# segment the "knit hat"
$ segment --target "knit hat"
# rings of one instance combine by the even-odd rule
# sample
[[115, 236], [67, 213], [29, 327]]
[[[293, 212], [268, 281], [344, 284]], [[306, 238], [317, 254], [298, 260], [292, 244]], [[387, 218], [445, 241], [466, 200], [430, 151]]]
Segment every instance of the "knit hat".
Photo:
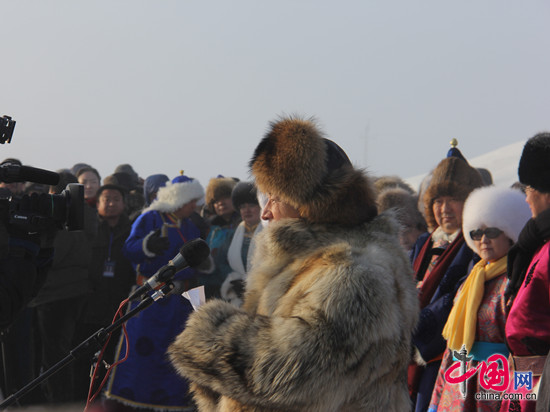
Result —
[[440, 162], [432, 172], [430, 182], [423, 196], [426, 221], [429, 227], [434, 228], [438, 227], [432, 208], [435, 199], [444, 196], [449, 196], [460, 200], [465, 201], [471, 191], [483, 185], [482, 179], [480, 173], [474, 168], [470, 166], [456, 146], [456, 141], [450, 142], [453, 146], [449, 151], [448, 156]]
[[128, 173], [122, 172], [117, 172], [108, 176], [103, 179], [103, 184], [111, 184], [115, 185], [120, 186], [126, 189], [126, 191], [130, 191], [136, 188], [132, 177]]
[[133, 188], [139, 185], [139, 178], [138, 174], [134, 171], [133, 167], [129, 164], [120, 164], [122, 165], [118, 165], [115, 169], [114, 174], [121, 173], [125, 173], [129, 175], [131, 180], [130, 183], [132, 187]]
[[105, 183], [98, 189], [96, 197], [99, 199], [100, 196], [103, 191], [108, 190], [115, 190], [119, 192], [122, 195], [123, 199], [126, 199], [127, 193], [127, 189], [124, 187], [120, 185], [113, 183]]
[[184, 205], [194, 200], [201, 200], [204, 196], [204, 190], [202, 186], [197, 180], [181, 174], [171, 181], [166, 183], [166, 186], [159, 188], [156, 199], [154, 200], [150, 206], [143, 210], [143, 213], [153, 210], [169, 213], [175, 211]]
[[522, 229], [531, 217], [530, 209], [525, 200], [525, 196], [520, 190], [509, 188], [498, 188], [494, 186], [486, 186], [474, 190], [467, 198], [463, 211], [463, 229], [464, 237], [469, 247], [478, 254], [480, 252], [475, 248], [475, 244], [469, 235], [470, 231], [478, 229], [482, 226], [491, 227], [495, 227], [503, 231], [507, 237], [515, 243]]
[[530, 186], [540, 192], [546, 193], [550, 193], [550, 133], [544, 132], [536, 135], [528, 140], [524, 146], [520, 160], [518, 170], [519, 179], [522, 184]]
[[238, 182], [233, 189], [231, 197], [234, 208], [238, 211], [241, 205], [247, 203], [259, 205], [257, 194], [257, 190], [255, 186], [252, 182]]
[[218, 177], [210, 179], [210, 180], [206, 189], [206, 204], [211, 207], [217, 201], [224, 198], [231, 198], [232, 191], [238, 181], [233, 178]]
[[299, 210], [300, 216], [312, 223], [334, 223], [351, 226], [369, 221], [377, 215], [375, 191], [371, 181], [362, 170], [355, 169], [344, 151], [334, 142], [325, 138], [313, 119], [304, 119], [296, 117], [283, 117], [271, 123], [270, 128], [255, 150], [249, 165], [259, 191], [277, 195], [284, 201]]

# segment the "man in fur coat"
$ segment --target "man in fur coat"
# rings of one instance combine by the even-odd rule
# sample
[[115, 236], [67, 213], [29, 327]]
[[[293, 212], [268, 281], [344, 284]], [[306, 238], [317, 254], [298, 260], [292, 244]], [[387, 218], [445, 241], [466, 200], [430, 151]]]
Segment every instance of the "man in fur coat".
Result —
[[202, 411], [408, 411], [410, 404], [406, 383], [406, 370], [410, 353], [410, 337], [418, 316], [418, 299], [413, 283], [410, 265], [398, 239], [398, 225], [392, 215], [377, 215], [374, 190], [363, 171], [355, 169], [342, 149], [332, 141], [325, 139], [313, 121], [293, 117], [276, 120], [256, 149], [250, 164], [259, 191], [269, 196], [261, 218], [271, 222], [258, 236], [242, 308], [217, 300], [210, 301], [191, 316], [184, 330], [169, 349], [169, 355], [178, 372], [192, 382], [193, 397]]

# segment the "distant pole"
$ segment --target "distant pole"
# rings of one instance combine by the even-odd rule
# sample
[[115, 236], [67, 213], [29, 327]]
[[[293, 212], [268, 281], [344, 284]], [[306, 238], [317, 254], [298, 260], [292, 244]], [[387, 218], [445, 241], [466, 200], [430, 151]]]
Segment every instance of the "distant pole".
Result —
[[363, 164], [365, 167], [369, 164], [368, 161], [368, 139], [369, 129], [369, 125], [367, 122], [367, 126], [366, 124], [365, 129], [363, 137], [363, 143], [364, 147], [363, 154]]

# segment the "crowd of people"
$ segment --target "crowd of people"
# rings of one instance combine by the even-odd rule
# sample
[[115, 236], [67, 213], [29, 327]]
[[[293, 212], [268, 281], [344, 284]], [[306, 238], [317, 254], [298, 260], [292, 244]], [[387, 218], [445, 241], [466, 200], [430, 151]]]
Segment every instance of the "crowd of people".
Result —
[[[354, 166], [340, 146], [326, 137], [313, 120], [287, 116], [274, 121], [254, 151], [249, 165], [254, 181], [218, 175], [204, 186], [190, 174], [141, 176], [128, 164], [122, 164], [104, 179], [93, 166], [82, 163], [58, 171], [61, 181], [55, 186], [0, 182], [0, 197], [21, 196], [36, 193], [60, 193], [70, 182], [84, 185], [84, 230], [56, 232], [53, 242], [54, 255], [43, 283], [12, 325], [2, 331], [2, 395], [10, 395], [67, 356], [74, 347], [107, 326], [119, 315], [140, 305], [139, 299], [120, 304], [176, 256], [181, 246], [195, 239], [205, 239], [211, 254], [200, 264], [173, 274], [179, 293], [170, 294], [128, 320], [123, 331], [115, 331], [23, 399], [21, 403], [88, 403], [89, 410], [115, 412], [139, 410], [224, 411], [521, 411], [550, 410], [550, 281], [550, 133], [540, 133], [527, 141], [518, 167], [518, 182], [510, 187], [494, 187], [490, 171], [472, 167], [455, 144], [415, 190], [398, 176], [370, 176]], [[180, 293], [202, 285], [207, 302], [197, 308]]]

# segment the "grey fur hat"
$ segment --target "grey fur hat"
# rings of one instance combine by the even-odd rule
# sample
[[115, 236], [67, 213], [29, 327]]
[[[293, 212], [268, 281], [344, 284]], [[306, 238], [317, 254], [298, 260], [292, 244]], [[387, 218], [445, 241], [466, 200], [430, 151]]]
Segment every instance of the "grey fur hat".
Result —
[[399, 221], [405, 226], [413, 227], [422, 231], [427, 231], [427, 225], [423, 216], [420, 212], [417, 206], [417, 196], [413, 195], [407, 189], [399, 187], [393, 187], [384, 190], [379, 194], [377, 199], [378, 211], [382, 212], [389, 209], [395, 209]]

